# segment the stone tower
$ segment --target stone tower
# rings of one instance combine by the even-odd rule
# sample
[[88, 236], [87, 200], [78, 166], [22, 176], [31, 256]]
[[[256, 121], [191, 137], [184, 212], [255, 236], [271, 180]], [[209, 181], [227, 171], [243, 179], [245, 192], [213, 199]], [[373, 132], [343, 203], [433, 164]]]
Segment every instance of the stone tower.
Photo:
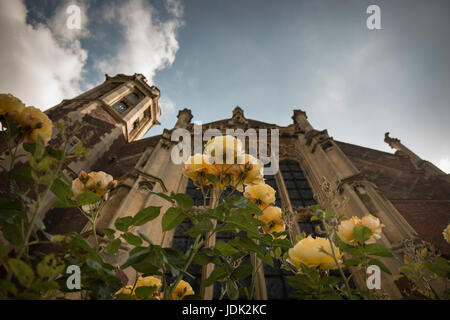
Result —
[[[90, 149], [90, 154], [84, 160], [70, 163], [68, 173], [77, 174], [82, 170], [89, 172], [94, 170], [99, 171], [106, 165], [123, 146], [140, 139], [155, 125], [159, 124], [158, 119], [161, 115], [161, 110], [158, 104], [160, 93], [159, 89], [148, 84], [146, 79], [141, 73], [130, 76], [120, 74], [113, 77], [107, 75], [103, 83], [88, 91], [72, 99], [64, 100], [59, 104], [45, 112], [54, 123], [66, 117], [73, 121], [80, 121], [86, 125], [81, 134], [92, 133], [85, 145]], [[55, 198], [50, 196], [40, 215], [43, 219]], [[76, 147], [81, 137], [73, 136], [68, 148]], [[58, 133], [55, 128], [50, 144], [55, 143]]]

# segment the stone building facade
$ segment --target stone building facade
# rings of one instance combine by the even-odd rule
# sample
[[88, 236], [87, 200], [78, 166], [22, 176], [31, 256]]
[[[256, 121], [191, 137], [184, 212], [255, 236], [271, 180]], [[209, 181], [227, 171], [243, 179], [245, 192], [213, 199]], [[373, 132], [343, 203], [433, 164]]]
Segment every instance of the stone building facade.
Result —
[[[203, 130], [211, 128], [221, 130], [224, 134], [226, 129], [279, 129], [279, 153], [280, 169], [276, 174], [266, 176], [266, 183], [271, 184], [277, 191], [277, 201], [289, 223], [291, 239], [302, 231], [314, 235], [317, 227], [310, 222], [306, 207], [318, 202], [323, 205], [329, 205], [329, 195], [323, 191], [323, 182], [327, 180], [336, 192], [335, 200], [342, 201], [345, 197], [348, 203], [337, 210], [349, 217], [356, 215], [361, 217], [370, 213], [378, 217], [385, 225], [381, 242], [396, 254], [396, 259], [385, 259], [384, 262], [394, 273], [401, 264], [401, 243], [404, 239], [420, 237], [430, 242], [448, 256], [450, 252], [450, 247], [443, 238], [442, 231], [450, 221], [450, 177], [432, 164], [421, 159], [397, 140], [386, 134], [385, 141], [397, 152], [389, 153], [334, 140], [326, 130], [320, 130], [311, 126], [304, 111], [293, 110], [292, 125], [280, 126], [246, 118], [243, 110], [237, 106], [229, 119], [203, 124]], [[149, 86], [142, 74], [132, 76], [118, 75], [114, 77], [107, 76], [103, 84], [71, 100], [66, 100], [46, 112], [54, 122], [66, 116], [89, 124], [88, 129], [94, 132], [88, 147], [93, 151], [84, 161], [70, 164], [70, 169], [75, 172], [101, 170], [113, 175], [120, 182], [101, 214], [98, 229], [110, 227], [117, 218], [136, 214], [139, 210], [148, 206], [162, 206], [161, 212], [168, 208], [168, 203], [147, 191], [187, 193], [194, 197], [196, 204], [200, 206], [198, 191], [182, 174], [182, 166], [171, 162], [171, 151], [178, 142], [171, 140], [171, 133], [176, 128], [184, 128], [193, 132], [192, 111], [187, 109], [179, 111], [175, 128], [164, 130], [163, 134], [142, 138], [158, 121], [161, 111], [158, 104], [160, 93], [156, 87]], [[287, 299], [288, 290], [283, 271], [276, 267], [263, 266], [260, 270], [256, 287], [256, 299]], [[51, 233], [62, 233], [74, 230], [87, 231], [85, 218], [73, 209], [44, 209], [41, 215]], [[184, 250], [190, 240], [184, 233], [189, 227], [186, 222], [170, 232], [161, 232], [161, 216], [139, 229], [156, 243]], [[394, 299], [401, 297], [400, 288], [402, 284], [394, 281], [393, 277], [383, 273], [382, 280], [383, 289]], [[199, 283], [192, 284], [207, 300], [216, 297], [217, 288], [199, 288]], [[364, 276], [350, 269], [353, 273], [354, 285], [365, 288]], [[212, 271], [213, 266], [208, 266], [200, 270], [189, 270], [203, 279]], [[218, 234], [217, 238], [227, 241], [232, 236], [228, 234]], [[126, 260], [126, 255], [124, 250], [119, 260]], [[135, 275], [127, 274], [131, 282]], [[252, 263], [260, 263], [252, 256]], [[49, 198], [48, 205], [54, 200]]]

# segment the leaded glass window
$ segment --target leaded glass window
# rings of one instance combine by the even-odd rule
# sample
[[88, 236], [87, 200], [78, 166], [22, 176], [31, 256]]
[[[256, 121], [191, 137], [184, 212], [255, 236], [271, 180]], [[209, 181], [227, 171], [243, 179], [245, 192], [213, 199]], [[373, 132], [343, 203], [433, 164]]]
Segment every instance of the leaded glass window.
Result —
[[134, 106], [138, 102], [139, 98], [139, 97], [136, 93], [132, 93], [128, 95], [127, 94], [126, 99]]
[[[185, 193], [189, 196], [194, 200], [194, 205], [197, 206], [203, 206], [204, 204], [203, 196], [200, 188], [194, 184], [192, 180], [190, 179], [189, 178]], [[206, 199], [206, 205], [209, 205], [209, 201], [208, 194], [206, 194], [207, 198]], [[208, 190], [208, 188], [205, 188], [205, 194]]]
[[267, 296], [269, 300], [285, 300], [289, 298], [289, 295], [292, 291], [291, 287], [289, 286], [287, 281], [286, 276], [291, 275], [288, 271], [281, 269], [280, 261], [276, 260], [273, 267], [265, 263], [263, 264], [265, 281], [266, 284]]
[[293, 161], [282, 161], [280, 164], [280, 168], [281, 172], [291, 203], [293, 207], [307, 207], [316, 204], [311, 189], [307, 180], [305, 176], [297, 162]]
[[[186, 232], [193, 227], [192, 223], [189, 219], [185, 219], [175, 230], [172, 244], [172, 248], [179, 250], [183, 252], [187, 252], [190, 247], [194, 244], [195, 239], [187, 235]], [[195, 279], [185, 279], [192, 287], [195, 293], [195, 294], [199, 294], [200, 290], [201, 278], [202, 271], [201, 266], [195, 264], [191, 264], [187, 270], [187, 272], [195, 277]], [[165, 274], [167, 283], [170, 284], [174, 282], [176, 278], [169, 272]]]
[[128, 107], [125, 102], [121, 101], [113, 105], [113, 109], [119, 113], [119, 114], [123, 114], [128, 108]]
[[264, 176], [265, 180], [265, 183], [271, 186], [276, 192], [276, 197], [275, 206], [282, 207], [281, 204], [281, 198], [279, 193], [277, 184], [274, 175], [266, 175]]

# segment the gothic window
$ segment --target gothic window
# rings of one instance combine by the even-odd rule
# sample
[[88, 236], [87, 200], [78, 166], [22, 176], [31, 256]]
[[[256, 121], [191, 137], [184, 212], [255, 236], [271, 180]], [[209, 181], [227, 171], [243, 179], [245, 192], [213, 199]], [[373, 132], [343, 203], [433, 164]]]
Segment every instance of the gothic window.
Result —
[[113, 105], [113, 109], [119, 113], [119, 114], [123, 114], [128, 108], [127, 104], [125, 102], [121, 101]]
[[[216, 242], [219, 241], [228, 242], [232, 240], [237, 237], [246, 237], [246, 233], [242, 231], [236, 234], [229, 232], [216, 232]], [[222, 290], [222, 286], [226, 286], [226, 282], [216, 282], [214, 285], [213, 299], [220, 299]], [[238, 287], [249, 287], [251, 284], [251, 277], [247, 277], [238, 281], [239, 282]], [[251, 260], [249, 254], [248, 256], [243, 257], [239, 265], [247, 265], [251, 264]], [[246, 299], [245, 294], [242, 294], [238, 297], [241, 299]]]
[[310, 221], [310, 217], [306, 217], [308, 218], [303, 219], [298, 222], [299, 227], [301, 232], [303, 232], [308, 236], [310, 235], [314, 237], [323, 237], [324, 235], [319, 232], [318, 228], [321, 228], [322, 224], [320, 221]]
[[266, 175], [264, 176], [265, 180], [265, 183], [271, 186], [276, 192], [276, 197], [275, 206], [282, 207], [281, 204], [281, 198], [278, 189], [276, 181], [274, 175]]
[[289, 298], [289, 294], [291, 293], [291, 289], [286, 280], [286, 276], [291, 274], [288, 271], [281, 269], [280, 261], [276, 260], [273, 267], [265, 263], [263, 264], [264, 271], [264, 275], [266, 284], [267, 296], [269, 300], [285, 300]]
[[[190, 178], [188, 182], [185, 193], [189, 196], [194, 200], [194, 205], [197, 206], [203, 206], [204, 204], [203, 196], [201, 191], [199, 187], [194, 184]], [[209, 205], [209, 201], [208, 196], [206, 200], [206, 205]]]
[[[172, 248], [179, 250], [183, 252], [187, 252], [189, 248], [194, 244], [195, 239], [187, 235], [186, 232], [193, 227], [192, 223], [189, 219], [185, 219], [175, 230], [172, 244]], [[200, 291], [201, 277], [202, 271], [201, 266], [195, 264], [191, 264], [187, 270], [187, 272], [195, 277], [195, 280], [190, 278], [188, 282], [189, 282], [193, 289], [197, 295]], [[174, 282], [176, 278], [169, 272], [165, 274], [167, 283], [169, 284]]]
[[280, 164], [280, 168], [281, 172], [291, 203], [293, 207], [307, 207], [317, 203], [314, 199], [313, 194], [310, 187], [308, 182], [305, 176], [297, 162], [293, 161], [282, 161]]

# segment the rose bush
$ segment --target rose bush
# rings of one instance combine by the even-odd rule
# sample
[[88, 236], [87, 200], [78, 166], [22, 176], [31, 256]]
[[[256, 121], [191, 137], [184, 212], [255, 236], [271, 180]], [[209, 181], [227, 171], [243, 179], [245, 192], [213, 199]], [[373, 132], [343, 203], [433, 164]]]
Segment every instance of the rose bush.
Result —
[[[286, 278], [294, 291], [292, 297], [299, 299], [369, 299], [379, 297], [368, 290], [352, 287], [345, 270], [351, 267], [364, 274], [368, 265], [378, 265], [384, 272], [391, 273], [379, 258], [390, 258], [392, 253], [376, 241], [381, 238], [383, 225], [379, 219], [371, 215], [347, 219], [330, 210], [327, 201], [321, 201], [325, 206], [310, 206], [311, 220], [320, 222], [320, 236], [313, 237], [300, 234], [294, 239], [287, 213], [275, 206], [276, 190], [264, 183], [263, 164], [252, 156], [245, 153], [239, 140], [230, 136], [215, 137], [206, 143], [205, 154], [197, 154], [189, 158], [182, 171], [201, 191], [205, 199], [203, 207], [195, 207], [192, 199], [184, 193], [154, 193], [171, 205], [164, 213], [160, 207], [150, 206], [133, 215], [114, 220], [114, 228], [97, 230], [97, 220], [109, 198], [109, 192], [117, 186], [117, 181], [107, 173], [82, 171], [70, 180], [62, 170], [72, 160], [83, 159], [90, 153], [83, 145], [88, 136], [83, 129], [83, 124], [66, 119], [53, 125], [44, 113], [32, 107], [27, 107], [16, 97], [0, 94], [1, 149], [7, 159], [1, 173], [9, 186], [9, 191], [0, 198], [0, 299], [41, 299], [68, 298], [67, 294], [76, 292], [80, 299], [184, 300], [201, 298], [191, 285], [194, 276], [189, 273], [190, 266], [214, 265], [213, 271], [201, 284], [203, 288], [215, 285], [220, 287], [220, 299], [254, 298], [256, 280], [263, 263], [274, 267], [276, 261], [291, 275]], [[63, 208], [75, 208], [89, 220], [88, 232], [81, 234], [73, 232], [63, 235], [50, 235], [38, 215], [50, 192], [58, 198], [52, 207]], [[161, 231], [170, 232], [187, 219], [193, 226], [185, 233], [194, 241], [186, 252], [154, 244], [149, 237], [139, 231], [139, 227], [161, 216]], [[448, 261], [436, 255], [430, 256], [422, 252], [423, 260], [417, 261], [409, 260], [402, 272], [406, 278], [417, 279], [416, 271], [423, 267], [442, 277], [448, 277]], [[68, 289], [66, 285], [68, 275], [64, 272], [69, 264], [81, 267], [81, 289]], [[209, 240], [218, 232], [232, 232], [235, 238], [227, 242], [217, 240], [213, 246]], [[127, 260], [119, 266], [107, 263], [117, 257], [119, 250], [128, 252]], [[120, 275], [123, 270], [131, 270], [136, 276], [133, 284], [125, 283]], [[57, 129], [60, 148], [48, 146], [54, 125]], [[66, 148], [75, 134], [82, 142], [75, 148]], [[44, 254], [38, 249], [43, 245], [50, 246], [52, 253]], [[206, 205], [206, 195], [212, 195], [210, 204]], [[448, 226], [443, 233], [448, 242]], [[243, 192], [243, 196], [234, 194], [237, 190]], [[244, 264], [245, 259], [255, 263]]]

